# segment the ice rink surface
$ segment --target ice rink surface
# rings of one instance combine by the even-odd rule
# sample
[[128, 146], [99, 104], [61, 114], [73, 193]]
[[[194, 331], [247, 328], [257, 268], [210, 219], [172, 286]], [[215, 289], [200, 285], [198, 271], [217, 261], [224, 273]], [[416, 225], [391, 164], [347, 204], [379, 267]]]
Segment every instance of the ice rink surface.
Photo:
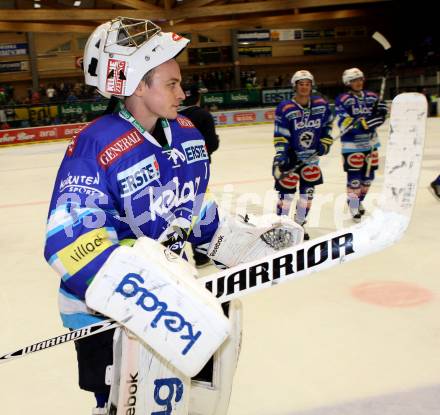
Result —
[[[229, 415], [438, 415], [440, 411], [440, 203], [428, 190], [429, 184], [440, 172], [440, 119], [430, 118], [415, 211], [409, 229], [400, 243], [380, 253], [251, 295], [244, 298], [244, 334], [241, 355], [234, 382]], [[43, 250], [47, 210], [55, 175], [67, 144], [63, 142], [0, 149], [0, 261], [1, 279], [0, 302], [0, 354], [64, 333], [57, 311], [58, 277], [44, 261]], [[48, 415], [89, 415], [94, 402], [92, 395], [77, 388], [76, 360], [73, 342], [65, 345], [0, 365], [0, 414], [11, 415], [43, 414]], [[272, 148], [272, 124], [218, 129], [221, 147], [213, 156], [211, 188], [221, 207], [234, 213], [246, 210], [251, 212], [274, 211], [275, 202], [271, 174]], [[325, 183], [317, 188], [317, 195], [309, 219], [308, 230], [312, 238], [351, 224], [345, 208], [345, 177], [342, 171], [338, 142], [321, 162]], [[365, 205], [370, 212], [383, 182], [381, 169]], [[381, 154], [385, 154], [388, 123], [378, 130], [383, 143]], [[216, 271], [213, 267], [203, 269], [203, 275]]]

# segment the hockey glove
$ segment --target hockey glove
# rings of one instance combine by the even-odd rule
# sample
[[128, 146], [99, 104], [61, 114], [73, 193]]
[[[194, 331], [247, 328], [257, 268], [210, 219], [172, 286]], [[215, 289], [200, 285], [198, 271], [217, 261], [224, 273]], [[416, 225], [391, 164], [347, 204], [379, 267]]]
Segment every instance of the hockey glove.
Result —
[[276, 149], [276, 153], [274, 157], [273, 163], [272, 174], [277, 181], [286, 176], [287, 172], [292, 168], [290, 167], [296, 163], [296, 153], [288, 148], [283, 146], [282, 148], [277, 146]]
[[385, 101], [379, 101], [373, 112], [373, 117], [381, 117], [385, 118], [388, 113], [388, 107]]
[[372, 118], [371, 118], [366, 121], [367, 129], [371, 131], [372, 130], [374, 130], [385, 122], [385, 118], [381, 116], [377, 116]]
[[333, 143], [333, 138], [329, 136], [327, 137], [321, 137], [320, 140], [318, 147], [318, 155], [320, 156], [328, 154]]

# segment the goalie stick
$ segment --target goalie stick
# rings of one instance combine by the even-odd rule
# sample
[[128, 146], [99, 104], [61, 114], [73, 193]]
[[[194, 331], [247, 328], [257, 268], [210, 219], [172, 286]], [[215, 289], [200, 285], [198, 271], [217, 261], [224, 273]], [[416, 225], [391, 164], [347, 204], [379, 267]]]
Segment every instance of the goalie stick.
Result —
[[[383, 187], [378, 207], [369, 218], [359, 224], [330, 233], [326, 235], [275, 253], [260, 260], [245, 263], [200, 279], [201, 283], [218, 298], [221, 303], [246, 295], [251, 292], [268, 288], [278, 284], [311, 274], [379, 251], [397, 242], [403, 235], [409, 224], [414, 206], [423, 150], [427, 112], [427, 100], [421, 93], [405, 93], [397, 96], [393, 101], [390, 120], [390, 134], [388, 142]], [[108, 330], [119, 324], [111, 320], [106, 320], [99, 323], [33, 344], [4, 355], [0, 357], [0, 364], [5, 362], [62, 344]]]

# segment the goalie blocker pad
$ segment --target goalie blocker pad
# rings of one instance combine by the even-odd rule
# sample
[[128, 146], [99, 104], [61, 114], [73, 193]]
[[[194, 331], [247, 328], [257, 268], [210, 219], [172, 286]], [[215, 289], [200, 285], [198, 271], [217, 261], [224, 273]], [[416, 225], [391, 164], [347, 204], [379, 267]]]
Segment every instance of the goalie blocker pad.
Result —
[[247, 214], [245, 217], [240, 216], [238, 217], [227, 216], [221, 223], [209, 245], [207, 255], [215, 261], [220, 263], [228, 267], [232, 267], [238, 264], [255, 260], [272, 254], [279, 250], [287, 248], [302, 242], [304, 237], [304, 229], [292, 220], [286, 216], [279, 216], [272, 214], [257, 216]]
[[165, 361], [171, 364], [188, 377], [195, 376], [228, 336], [230, 329], [229, 321], [224, 315], [220, 306], [213, 296], [196, 281], [194, 268], [184, 260], [150, 238], [143, 237], [138, 239], [133, 247], [121, 246], [112, 253], [94, 278], [86, 293], [86, 302], [89, 307], [104, 315], [111, 317], [127, 328], [162, 356]]
[[214, 355], [212, 365], [208, 364], [198, 376], [197, 380], [186, 377], [165, 361], [148, 346], [140, 342], [125, 329], [117, 329], [114, 336], [113, 357], [114, 364], [109, 370], [107, 383], [111, 384], [111, 389], [108, 405], [109, 415], [143, 414], [170, 415], [226, 415], [228, 409], [234, 375], [238, 360], [241, 341], [242, 313], [241, 301], [235, 300], [229, 304], [229, 317], [232, 327], [231, 335]]

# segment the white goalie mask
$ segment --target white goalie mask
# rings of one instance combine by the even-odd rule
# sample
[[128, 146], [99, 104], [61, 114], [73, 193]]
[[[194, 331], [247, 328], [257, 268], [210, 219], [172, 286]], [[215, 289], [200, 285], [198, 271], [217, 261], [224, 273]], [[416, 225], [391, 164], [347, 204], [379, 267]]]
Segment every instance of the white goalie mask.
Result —
[[105, 95], [128, 96], [132, 95], [142, 78], [148, 71], [177, 56], [187, 45], [189, 40], [174, 33], [162, 32], [159, 26], [148, 20], [119, 17], [97, 27], [90, 36], [85, 47], [83, 64], [86, 84], [96, 87], [101, 94]]
[[314, 78], [310, 71], [304, 70], [298, 70], [300, 71], [296, 71], [292, 77], [291, 82], [292, 86], [295, 87], [296, 83], [301, 80], [309, 80], [313, 83], [311, 84], [314, 85]]
[[360, 69], [356, 68], [349, 68], [344, 71], [342, 76], [342, 80], [344, 84], [344, 85], [349, 86], [351, 82], [355, 80], [360, 78], [364, 79], [364, 75], [363, 73]]

